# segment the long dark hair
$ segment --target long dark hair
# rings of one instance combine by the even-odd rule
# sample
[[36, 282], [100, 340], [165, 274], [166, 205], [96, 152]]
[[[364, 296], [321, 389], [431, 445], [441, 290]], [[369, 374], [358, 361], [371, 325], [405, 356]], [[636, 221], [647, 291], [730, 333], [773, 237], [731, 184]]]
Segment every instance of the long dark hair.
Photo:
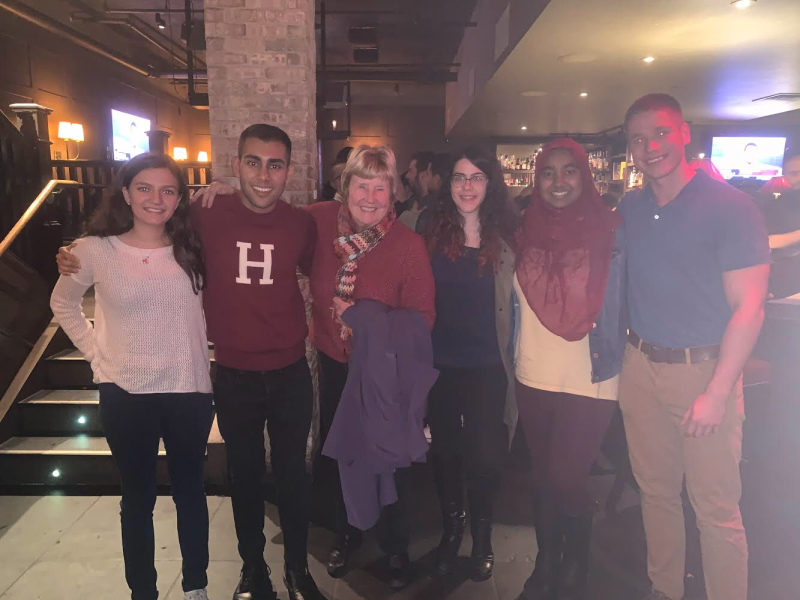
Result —
[[443, 184], [433, 208], [433, 216], [424, 233], [430, 254], [439, 251], [455, 261], [461, 255], [466, 239], [463, 229], [464, 221], [452, 198], [450, 176], [457, 161], [465, 158], [483, 172], [488, 178], [485, 198], [479, 209], [481, 244], [478, 262], [481, 269], [488, 264], [496, 272], [502, 238], [512, 244], [516, 225], [514, 215], [507, 203], [507, 191], [499, 161], [489, 153], [478, 147], [467, 147], [457, 155], [451, 165], [447, 176], [443, 178]]
[[120, 235], [131, 230], [133, 226], [133, 216], [131, 208], [124, 199], [123, 188], [128, 189], [134, 177], [143, 170], [163, 168], [171, 171], [178, 184], [179, 201], [174, 213], [166, 224], [165, 232], [173, 246], [173, 253], [176, 261], [190, 278], [193, 291], [197, 294], [205, 286], [206, 276], [201, 240], [191, 224], [189, 204], [189, 189], [182, 171], [176, 162], [167, 155], [150, 153], [144, 153], [131, 159], [123, 165], [116, 176], [114, 185], [85, 226], [85, 235], [104, 237]]

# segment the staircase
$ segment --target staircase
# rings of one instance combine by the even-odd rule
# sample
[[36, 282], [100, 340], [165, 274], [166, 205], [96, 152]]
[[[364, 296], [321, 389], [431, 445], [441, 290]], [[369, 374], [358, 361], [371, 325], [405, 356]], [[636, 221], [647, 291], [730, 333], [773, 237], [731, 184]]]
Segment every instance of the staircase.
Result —
[[[0, 445], [0, 493], [40, 493], [49, 488], [96, 493], [100, 491], [118, 492], [119, 479], [101, 423], [97, 385], [93, 383], [90, 365], [54, 321], [43, 335], [47, 344], [43, 355], [32, 370], [14, 404], [6, 417], [6, 430], [13, 434]], [[207, 450], [206, 485], [218, 489], [224, 487], [226, 477], [224, 447], [215, 422], [210, 436]], [[166, 456], [162, 441], [157, 464], [159, 486], [168, 485]], [[87, 315], [93, 314], [93, 298], [87, 297], [84, 308]], [[213, 366], [213, 348], [211, 358]]]

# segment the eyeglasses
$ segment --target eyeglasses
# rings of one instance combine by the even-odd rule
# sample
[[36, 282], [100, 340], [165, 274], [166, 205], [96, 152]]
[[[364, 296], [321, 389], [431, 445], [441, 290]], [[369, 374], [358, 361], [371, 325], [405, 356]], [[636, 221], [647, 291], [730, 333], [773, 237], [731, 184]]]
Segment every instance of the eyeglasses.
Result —
[[456, 174], [451, 177], [451, 183], [453, 186], [460, 187], [464, 186], [468, 181], [473, 185], [477, 186], [481, 186], [486, 184], [488, 180], [487, 176], [479, 173], [474, 175], [470, 177], [467, 177], [461, 174]]

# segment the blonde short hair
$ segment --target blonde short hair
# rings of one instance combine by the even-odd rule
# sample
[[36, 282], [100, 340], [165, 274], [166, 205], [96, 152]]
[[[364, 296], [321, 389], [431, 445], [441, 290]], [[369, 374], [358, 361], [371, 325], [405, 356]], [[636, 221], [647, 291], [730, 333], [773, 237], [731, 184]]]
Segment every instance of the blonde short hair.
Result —
[[389, 182], [391, 202], [396, 201], [398, 190], [400, 186], [400, 179], [397, 172], [396, 159], [392, 150], [383, 146], [376, 146], [360, 145], [351, 152], [342, 175], [342, 181], [340, 194], [344, 203], [348, 201], [350, 180], [355, 176], [365, 179], [382, 179]]

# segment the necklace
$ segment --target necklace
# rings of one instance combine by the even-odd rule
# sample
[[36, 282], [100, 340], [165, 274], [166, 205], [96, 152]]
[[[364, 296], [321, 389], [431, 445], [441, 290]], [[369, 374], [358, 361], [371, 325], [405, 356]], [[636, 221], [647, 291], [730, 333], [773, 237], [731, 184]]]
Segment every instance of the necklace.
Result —
[[150, 255], [149, 253], [147, 256], [142, 259], [142, 263], [146, 265], [149, 265], [149, 261]]

